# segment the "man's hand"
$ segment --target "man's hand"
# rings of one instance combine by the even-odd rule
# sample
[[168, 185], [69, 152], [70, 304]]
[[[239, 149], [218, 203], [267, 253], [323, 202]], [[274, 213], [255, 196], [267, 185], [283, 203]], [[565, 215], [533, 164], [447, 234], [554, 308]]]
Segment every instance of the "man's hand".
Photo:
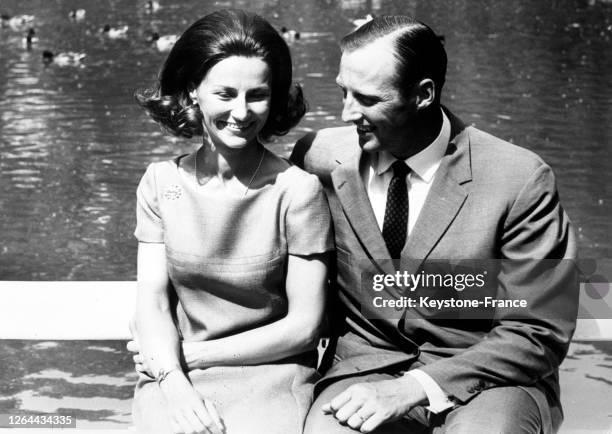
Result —
[[[139, 373], [154, 379], [155, 377], [151, 369], [147, 364], [145, 359], [140, 352], [140, 348], [138, 342], [138, 334], [136, 324], [136, 322], [133, 318], [129, 323], [129, 327], [132, 338], [127, 344], [127, 350], [133, 353], [133, 359], [135, 366], [135, 370]], [[181, 355], [183, 358], [184, 365], [190, 370], [207, 367], [202, 364], [200, 355], [202, 352], [202, 347], [206, 342], [185, 342], [181, 341]]]
[[[151, 378], [155, 378], [145, 359], [140, 352], [140, 348], [133, 332], [134, 340], [130, 340], [127, 344], [127, 350], [133, 353], [133, 359], [135, 366], [135, 370], [139, 373], [147, 376]], [[191, 370], [201, 368], [198, 355], [199, 353], [197, 343], [191, 342], [181, 342], [181, 348], [183, 357], [188, 370]]]
[[410, 376], [404, 376], [396, 379], [354, 384], [321, 407], [326, 414], [333, 414], [338, 421], [346, 424], [352, 428], [363, 433], [371, 432], [381, 425], [399, 419], [408, 413], [413, 407], [427, 403], [427, 398], [425, 392], [419, 383]]
[[189, 371], [196, 369], [205, 369], [212, 366], [212, 365], [206, 363], [202, 356], [207, 355], [207, 341], [197, 341], [195, 342], [181, 341], [181, 351], [182, 361]]
[[129, 323], [129, 327], [132, 338], [127, 344], [127, 350], [134, 354], [133, 359], [135, 365], [135, 369], [138, 373], [148, 377], [154, 380], [155, 377], [152, 371], [146, 362], [144, 358], [140, 353], [140, 349], [138, 343], [138, 337], [136, 325], [136, 322], [133, 318]]
[[135, 365], [135, 369], [137, 372], [153, 379], [155, 377], [152, 371], [146, 362], [145, 358], [141, 355], [139, 347], [137, 341], [132, 340], [127, 343], [127, 350], [134, 353], [133, 360]]

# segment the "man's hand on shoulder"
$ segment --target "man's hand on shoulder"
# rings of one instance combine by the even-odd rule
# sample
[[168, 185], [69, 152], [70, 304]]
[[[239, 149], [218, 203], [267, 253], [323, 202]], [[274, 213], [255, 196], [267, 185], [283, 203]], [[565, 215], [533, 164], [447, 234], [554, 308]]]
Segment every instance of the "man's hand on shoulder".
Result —
[[404, 416], [415, 406], [427, 404], [427, 397], [424, 390], [418, 381], [410, 376], [403, 376], [396, 379], [354, 384], [335, 397], [328, 403], [323, 405], [322, 409], [326, 414], [331, 414], [339, 421], [362, 433], [367, 433], [371, 432], [383, 424], [397, 420]]

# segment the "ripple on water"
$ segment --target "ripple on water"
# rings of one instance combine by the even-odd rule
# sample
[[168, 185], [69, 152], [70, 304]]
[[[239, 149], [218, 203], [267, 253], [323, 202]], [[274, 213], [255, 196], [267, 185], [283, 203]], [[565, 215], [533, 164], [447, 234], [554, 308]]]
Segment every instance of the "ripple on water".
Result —
[[[112, 2], [82, 1], [88, 15], [81, 23], [67, 20], [68, 0], [37, 4], [36, 32], [41, 41], [28, 53], [21, 48], [23, 33], [4, 28], [0, 32], [0, 169], [0, 203], [13, 205], [0, 220], [0, 232], [4, 245], [22, 254], [0, 264], [1, 279], [53, 278], [134, 279], [135, 247], [132, 236], [135, 188], [148, 163], [194, 150], [200, 142], [175, 138], [161, 131], [134, 103], [133, 90], [153, 85], [164, 57], [140, 38], [154, 28], [164, 34], [179, 33], [203, 10], [201, 3], [180, 0], [164, 6], [163, 14], [147, 14], [133, 2], [119, 8]], [[582, 247], [588, 255], [600, 257], [610, 254], [609, 235], [612, 231], [608, 195], [602, 185], [612, 185], [610, 142], [612, 135], [612, 87], [608, 73], [612, 68], [611, 5], [601, 2], [556, 1], [554, 9], [546, 2], [493, 0], [476, 9], [458, 0], [434, 0], [423, 9], [414, 2], [388, 0], [375, 13], [415, 13], [444, 36], [449, 58], [448, 76], [442, 98], [449, 108], [469, 123], [538, 152], [555, 170], [565, 207], [577, 226], [582, 227]], [[366, 14], [361, 1], [316, 3], [291, 0], [278, 3], [257, 2], [251, 8], [269, 18], [277, 30], [284, 26], [300, 31], [301, 39], [291, 46], [295, 79], [301, 83], [312, 110], [292, 132], [268, 145], [286, 157], [300, 135], [325, 127], [341, 125], [341, 93], [334, 82], [339, 62], [338, 39], [352, 28], [351, 21]], [[43, 67], [40, 51], [45, 50], [86, 52], [85, 68]], [[97, 31], [103, 22], [127, 24], [132, 38], [118, 42], [102, 38]], [[106, 239], [106, 249], [94, 243], [74, 251], [65, 247], [68, 241]], [[3, 9], [27, 14], [29, 2], [2, 0]], [[57, 249], [66, 254], [62, 259], [44, 253]], [[204, 3], [214, 8], [221, 5], [210, 0]]]

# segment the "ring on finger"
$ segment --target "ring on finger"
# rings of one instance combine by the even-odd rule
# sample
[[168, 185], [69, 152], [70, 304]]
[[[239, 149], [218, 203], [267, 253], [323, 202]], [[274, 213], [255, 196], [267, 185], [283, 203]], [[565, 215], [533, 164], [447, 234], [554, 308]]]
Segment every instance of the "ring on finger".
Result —
[[361, 409], [357, 412], [353, 414], [358, 417], [360, 419], [361, 423], [362, 424], [374, 414], [373, 412], [367, 415], [364, 415], [362, 411], [360, 411], [364, 409]]
[[359, 412], [356, 412], [351, 416], [358, 419], [356, 421], [360, 427], [369, 417], [365, 417], [361, 414]]

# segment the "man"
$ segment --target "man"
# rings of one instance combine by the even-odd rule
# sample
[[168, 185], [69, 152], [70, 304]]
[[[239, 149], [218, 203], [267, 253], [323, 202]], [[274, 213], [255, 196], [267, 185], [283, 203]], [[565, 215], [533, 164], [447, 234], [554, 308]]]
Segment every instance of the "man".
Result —
[[[563, 418], [559, 400], [558, 367], [566, 353], [575, 324], [577, 308], [577, 284], [570, 263], [576, 254], [576, 242], [567, 216], [561, 207], [551, 169], [535, 154], [465, 125], [439, 102], [446, 72], [446, 51], [430, 27], [404, 16], [380, 16], [347, 35], [341, 42], [342, 54], [337, 82], [343, 93], [342, 119], [353, 126], [325, 129], [298, 141], [291, 158], [296, 164], [317, 175], [325, 187], [334, 221], [337, 252], [336, 270], [331, 279], [335, 298], [328, 314], [332, 325], [332, 365], [316, 388], [316, 398], [306, 423], [306, 434], [366, 432], [390, 433], [439, 432], [463, 433], [520, 432], [555, 432]], [[495, 307], [488, 318], [452, 318], [446, 321], [431, 317], [432, 310], [404, 308], [397, 317], [372, 305], [373, 295], [364, 282], [381, 273], [392, 275], [399, 271], [424, 275], [431, 260], [457, 261], [504, 259], [497, 266], [491, 299], [524, 300], [521, 311]], [[388, 299], [400, 294], [387, 288]]]

